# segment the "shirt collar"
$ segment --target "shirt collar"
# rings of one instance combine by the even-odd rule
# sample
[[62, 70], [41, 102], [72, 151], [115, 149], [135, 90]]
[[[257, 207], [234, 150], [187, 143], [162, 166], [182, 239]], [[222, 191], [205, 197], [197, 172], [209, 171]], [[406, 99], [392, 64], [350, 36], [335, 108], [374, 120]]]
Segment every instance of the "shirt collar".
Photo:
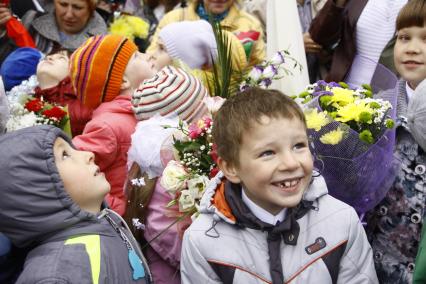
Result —
[[243, 187], [242, 194], [242, 199], [245, 204], [256, 217], [260, 220], [264, 222], [272, 225], [276, 225], [278, 221], [281, 222], [285, 219], [286, 215], [286, 207], [282, 210], [276, 215], [275, 216], [259, 206], [251, 200], [249, 198], [245, 193], [245, 189]]

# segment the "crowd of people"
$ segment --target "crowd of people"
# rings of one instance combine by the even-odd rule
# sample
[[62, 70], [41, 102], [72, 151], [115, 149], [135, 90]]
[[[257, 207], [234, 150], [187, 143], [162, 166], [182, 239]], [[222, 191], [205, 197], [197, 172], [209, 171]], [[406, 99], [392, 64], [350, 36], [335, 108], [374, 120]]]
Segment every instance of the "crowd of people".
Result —
[[[284, 0], [203, 0], [0, 0], [0, 283], [216, 283], [426, 283], [426, 241], [424, 224], [426, 198], [426, 0]], [[329, 175], [348, 181], [341, 190], [353, 192], [352, 181], [357, 182], [370, 174], [369, 180], [381, 180], [380, 173], [387, 178], [371, 196], [357, 196], [357, 203], [341, 198]], [[382, 171], [335, 171], [320, 151], [325, 148], [337, 155], [340, 163], [351, 163], [347, 157], [358, 151], [366, 154], [359, 163], [376, 164]], [[324, 137], [314, 140], [312, 129], [329, 128], [330, 120], [344, 126], [334, 129], [335, 142], [326, 143]], [[386, 130], [371, 127], [352, 144], [341, 142], [360, 124], [386, 125]], [[294, 43], [300, 53], [293, 56], [292, 47], [282, 46], [281, 38]], [[370, 114], [383, 105], [390, 105], [378, 119]], [[367, 151], [373, 147], [383, 149], [391, 144], [391, 151]], [[312, 102], [317, 102], [316, 119], [312, 119]], [[327, 107], [331, 111], [323, 116], [317, 112]], [[345, 118], [338, 110], [346, 107]], [[362, 95], [367, 103], [356, 101]], [[299, 91], [301, 82], [308, 88]]]

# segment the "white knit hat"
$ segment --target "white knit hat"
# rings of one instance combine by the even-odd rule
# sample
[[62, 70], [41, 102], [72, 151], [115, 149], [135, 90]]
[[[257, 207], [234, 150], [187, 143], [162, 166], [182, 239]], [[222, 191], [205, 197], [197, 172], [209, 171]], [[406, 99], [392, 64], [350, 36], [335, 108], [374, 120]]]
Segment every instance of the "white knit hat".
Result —
[[217, 57], [217, 46], [212, 28], [212, 27], [206, 20], [199, 20], [197, 21], [185, 21], [172, 23], [167, 25], [160, 30], [159, 37], [163, 42], [168, 53], [171, 57], [180, 59], [193, 69], [201, 69], [202, 66], [206, 64], [210, 66], [212, 65], [212, 55], [214, 61]]
[[418, 144], [426, 151], [426, 102], [425, 98], [426, 94], [426, 79], [424, 79], [416, 88], [413, 95], [409, 101], [408, 106], [407, 114], [408, 124], [410, 131], [413, 136]]
[[150, 118], [157, 114], [164, 116], [175, 112], [182, 120], [189, 122], [196, 118], [200, 118], [208, 111], [204, 101], [208, 94], [207, 90], [198, 79], [181, 69], [171, 66], [167, 66], [162, 69], [151, 79], [145, 80], [141, 86], [134, 92], [132, 98], [133, 110], [138, 120], [145, 120]]

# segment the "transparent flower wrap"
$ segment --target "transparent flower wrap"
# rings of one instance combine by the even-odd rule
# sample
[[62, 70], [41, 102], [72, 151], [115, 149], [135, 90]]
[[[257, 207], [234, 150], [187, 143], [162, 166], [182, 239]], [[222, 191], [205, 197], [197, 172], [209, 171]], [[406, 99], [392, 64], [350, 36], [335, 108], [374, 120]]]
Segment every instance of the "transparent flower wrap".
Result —
[[[311, 150], [314, 155], [316, 168], [320, 170], [326, 182], [330, 195], [353, 206], [359, 214], [365, 213], [379, 203], [384, 197], [394, 181], [399, 165], [393, 154], [395, 142], [395, 129], [386, 129], [373, 145], [360, 140], [359, 133], [341, 123], [334, 120], [317, 131], [309, 128], [308, 132], [311, 142]], [[394, 120], [396, 118], [397, 78], [387, 69], [380, 65], [376, 69], [371, 85], [374, 94], [374, 98], [379, 97], [388, 101], [393, 105], [387, 114]], [[332, 145], [322, 143], [320, 139], [323, 135], [337, 129], [345, 129], [344, 137], [338, 144]], [[308, 103], [305, 107], [321, 109], [318, 96]]]

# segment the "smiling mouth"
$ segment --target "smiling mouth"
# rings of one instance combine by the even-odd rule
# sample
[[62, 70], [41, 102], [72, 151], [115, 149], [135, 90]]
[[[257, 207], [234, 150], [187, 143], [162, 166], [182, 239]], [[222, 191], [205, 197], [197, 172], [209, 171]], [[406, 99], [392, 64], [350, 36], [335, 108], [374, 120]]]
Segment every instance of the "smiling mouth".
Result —
[[275, 182], [271, 183], [275, 186], [285, 190], [291, 190], [289, 191], [296, 189], [299, 184], [300, 184], [301, 178], [295, 178], [291, 179], [284, 180], [277, 182]]
[[403, 61], [403, 64], [406, 65], [423, 65], [423, 63], [421, 62], [410, 60], [406, 60], [408, 61]]
[[99, 167], [97, 167], [96, 172], [95, 170], [94, 176], [97, 176], [101, 174]]

